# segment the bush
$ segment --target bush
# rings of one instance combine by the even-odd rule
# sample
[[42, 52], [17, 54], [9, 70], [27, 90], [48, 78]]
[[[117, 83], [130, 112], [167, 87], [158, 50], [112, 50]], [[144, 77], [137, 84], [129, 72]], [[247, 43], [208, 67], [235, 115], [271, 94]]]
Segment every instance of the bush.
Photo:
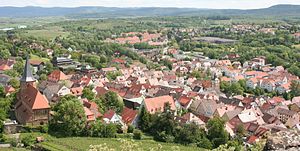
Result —
[[124, 132], [123, 129], [123, 128], [121, 124], [117, 124], [116, 126], [117, 130], [117, 133], [122, 134]]
[[9, 140], [8, 138], [6, 142], [10, 144], [12, 145], [10, 146], [17, 147], [18, 143], [16, 139], [14, 138], [9, 138]]
[[163, 131], [159, 133], [154, 136], [154, 140], [165, 142], [170, 143], [174, 142], [175, 137], [169, 134], [165, 134], [167, 133], [164, 131]]
[[22, 133], [29, 133], [33, 132], [33, 128], [30, 126], [23, 126], [21, 130]]
[[105, 138], [114, 138], [116, 135], [117, 129], [116, 125], [112, 124], [104, 124], [104, 126], [101, 131], [101, 136]]
[[142, 132], [139, 130], [135, 129], [133, 132], [133, 138], [136, 139], [141, 140], [142, 138]]
[[129, 125], [127, 129], [127, 133], [133, 133], [134, 129], [135, 128], [131, 125]]
[[37, 128], [39, 129], [41, 133], [48, 133], [48, 125], [42, 125]]
[[25, 137], [21, 139], [21, 141], [24, 145], [26, 147], [31, 146], [35, 143], [35, 139], [32, 135], [29, 135], [25, 136]]
[[208, 149], [212, 149], [212, 143], [205, 137], [203, 138], [197, 143], [197, 147]]
[[0, 133], [0, 142], [5, 142], [6, 140], [5, 135], [4, 137], [3, 133]]

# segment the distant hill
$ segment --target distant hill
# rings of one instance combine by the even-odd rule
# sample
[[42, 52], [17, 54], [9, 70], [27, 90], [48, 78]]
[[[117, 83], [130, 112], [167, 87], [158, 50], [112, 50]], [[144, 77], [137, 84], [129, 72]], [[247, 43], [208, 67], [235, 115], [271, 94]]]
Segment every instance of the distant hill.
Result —
[[236, 15], [255, 15], [264, 16], [268, 15], [275, 16], [299, 16], [300, 12], [300, 5], [276, 5], [268, 8], [258, 9], [245, 10], [233, 9], [208, 9], [186, 8], [170, 8], [150, 7], [128, 8], [106, 7], [77, 7], [73, 8], [57, 7], [48, 8], [40, 7], [0, 7], [0, 17], [34, 17], [57, 16], [82, 17], [114, 17], [147, 16], [192, 16], [215, 15], [229, 16]]

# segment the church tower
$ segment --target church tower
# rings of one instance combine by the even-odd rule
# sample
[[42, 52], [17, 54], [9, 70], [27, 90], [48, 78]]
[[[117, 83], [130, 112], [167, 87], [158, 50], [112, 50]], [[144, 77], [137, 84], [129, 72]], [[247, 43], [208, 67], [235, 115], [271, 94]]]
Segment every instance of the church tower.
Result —
[[25, 65], [23, 74], [20, 80], [21, 85], [21, 89], [25, 89], [24, 88], [26, 89], [28, 85], [31, 85], [35, 87], [35, 84], [36, 80], [33, 76], [29, 60], [29, 57], [27, 57]]
[[31, 69], [30, 63], [29, 62], [29, 58], [27, 57], [24, 69], [24, 72], [20, 80], [20, 90], [17, 94], [17, 100], [15, 106], [15, 114], [17, 121], [21, 124], [41, 125], [45, 123], [48, 123], [49, 115], [50, 117], [50, 107], [47, 98], [39, 92], [35, 85], [36, 80], [33, 76]]

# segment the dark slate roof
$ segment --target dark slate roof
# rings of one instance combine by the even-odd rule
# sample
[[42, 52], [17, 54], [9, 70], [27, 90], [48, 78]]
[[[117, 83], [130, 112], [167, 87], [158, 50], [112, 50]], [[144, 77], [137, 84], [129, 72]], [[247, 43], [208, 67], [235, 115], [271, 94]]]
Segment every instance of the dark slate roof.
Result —
[[238, 106], [241, 101], [235, 98], [230, 98], [220, 97], [219, 100], [219, 102], [223, 102], [222, 103], [231, 105]]
[[7, 85], [11, 78], [10, 77], [10, 76], [4, 74], [0, 74], [0, 85]]
[[22, 82], [32, 82], [37, 80], [33, 77], [33, 75], [31, 69], [30, 63], [29, 61], [29, 57], [27, 57], [24, 70], [22, 77], [20, 80]]

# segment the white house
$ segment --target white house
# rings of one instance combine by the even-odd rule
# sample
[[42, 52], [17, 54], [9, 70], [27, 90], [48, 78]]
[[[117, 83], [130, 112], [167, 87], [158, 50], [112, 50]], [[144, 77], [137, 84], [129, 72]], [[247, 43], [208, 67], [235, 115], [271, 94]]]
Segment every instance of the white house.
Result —
[[269, 92], [271, 92], [275, 90], [275, 81], [274, 81], [270, 79], [263, 79], [260, 86], [261, 88], [267, 90]]
[[254, 78], [251, 78], [246, 81], [246, 86], [250, 88], [255, 89], [257, 86], [259, 82], [258, 79]]
[[127, 127], [126, 126], [126, 125], [123, 121], [121, 116], [116, 113], [115, 111], [111, 110], [107, 111], [103, 116], [103, 121], [108, 124], [109, 123], [119, 124], [122, 125], [123, 128]]

